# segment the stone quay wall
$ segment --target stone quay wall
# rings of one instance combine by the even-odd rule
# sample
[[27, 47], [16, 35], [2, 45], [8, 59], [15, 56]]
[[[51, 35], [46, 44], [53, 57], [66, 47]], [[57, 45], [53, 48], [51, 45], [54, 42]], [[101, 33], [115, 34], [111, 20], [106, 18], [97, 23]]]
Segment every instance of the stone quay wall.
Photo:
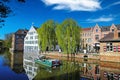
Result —
[[[112, 52], [114, 53], [99, 53], [101, 54], [97, 53], [89, 53], [91, 54], [87, 53], [89, 54], [79, 53], [74, 56], [76, 57], [74, 58], [80, 59], [78, 58], [82, 59], [83, 58], [84, 60], [84, 56], [87, 55], [88, 57], [86, 58], [91, 59], [93, 59], [102, 61], [115, 62], [120, 62], [120, 53], [116, 53]], [[65, 54], [57, 52], [46, 52], [48, 53], [43, 53], [46, 54], [48, 56], [55, 58], [59, 58], [57, 57], [61, 58], [59, 57], [65, 57], [66, 59], [67, 55], [68, 54]], [[71, 54], [69, 54], [69, 57], [71, 57]]]

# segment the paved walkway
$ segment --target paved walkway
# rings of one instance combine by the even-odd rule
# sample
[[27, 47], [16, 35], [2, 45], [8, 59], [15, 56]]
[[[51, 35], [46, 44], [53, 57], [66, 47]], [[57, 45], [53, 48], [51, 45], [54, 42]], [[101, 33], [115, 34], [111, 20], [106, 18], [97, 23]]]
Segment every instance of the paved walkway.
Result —
[[[67, 57], [67, 54], [60, 53], [58, 52], [48, 52], [50, 53], [46, 52], [48, 53], [43, 53], [47, 56], [51, 56], [58, 57]], [[100, 59], [100, 58], [99, 54], [86, 54], [87, 55], [89, 59]], [[84, 55], [84, 53], [77, 53], [79, 54], [75, 55], [75, 58], [84, 58], [85, 53]], [[71, 57], [71, 54], [69, 54], [69, 57]]]

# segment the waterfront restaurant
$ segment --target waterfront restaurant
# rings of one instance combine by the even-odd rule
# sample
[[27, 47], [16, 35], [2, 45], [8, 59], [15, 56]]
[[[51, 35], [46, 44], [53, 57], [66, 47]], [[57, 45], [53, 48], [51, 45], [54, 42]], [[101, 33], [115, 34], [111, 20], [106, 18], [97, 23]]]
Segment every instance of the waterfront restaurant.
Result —
[[103, 61], [109, 61], [116, 62], [120, 62], [120, 32], [116, 29], [114, 29], [114, 31], [110, 33], [100, 40], [100, 60]]

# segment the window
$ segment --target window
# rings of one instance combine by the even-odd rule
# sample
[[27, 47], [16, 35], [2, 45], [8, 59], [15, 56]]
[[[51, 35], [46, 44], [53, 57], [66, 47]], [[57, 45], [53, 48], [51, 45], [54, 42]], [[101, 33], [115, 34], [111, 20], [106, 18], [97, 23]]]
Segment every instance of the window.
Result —
[[29, 67], [29, 70], [32, 70], [32, 67]]
[[86, 44], [87, 43], [87, 39], [85, 39]]
[[33, 39], [33, 36], [31, 36], [30, 39]]
[[25, 38], [28, 39], [28, 37]]
[[38, 39], [38, 36], [35, 36], [35, 39]]
[[90, 33], [88, 33], [88, 36], [90, 36]]
[[84, 43], [84, 38], [83, 41]]
[[33, 32], [29, 32], [30, 35], [33, 35]]
[[90, 38], [88, 38], [88, 42], [92, 42], [92, 39]]
[[112, 43], [108, 43], [105, 45], [107, 45], [106, 49], [107, 47], [107, 51], [113, 51], [113, 47]]
[[99, 40], [99, 35], [95, 35], [95, 39], [98, 40]]
[[99, 66], [100, 65], [96, 65], [95, 68], [95, 74], [99, 74], [100, 73]]
[[106, 35], [107, 34], [104, 34], [104, 38]]
[[16, 37], [17, 38], [19, 38], [18, 34]]
[[84, 35], [86, 36], [86, 32]]
[[90, 35], [91, 37], [91, 32]]
[[38, 41], [35, 41], [35, 44], [38, 44]]
[[118, 37], [120, 38], [120, 33], [118, 33]]
[[84, 36], [84, 33], [81, 35]]
[[114, 32], [114, 29], [112, 29], [112, 32]]
[[20, 32], [23, 34], [24, 34], [24, 31]]
[[98, 29], [96, 29], [96, 32], [98, 32]]
[[21, 38], [24, 38], [24, 36], [21, 36]]
[[37, 72], [37, 69], [34, 68], [34, 72]]

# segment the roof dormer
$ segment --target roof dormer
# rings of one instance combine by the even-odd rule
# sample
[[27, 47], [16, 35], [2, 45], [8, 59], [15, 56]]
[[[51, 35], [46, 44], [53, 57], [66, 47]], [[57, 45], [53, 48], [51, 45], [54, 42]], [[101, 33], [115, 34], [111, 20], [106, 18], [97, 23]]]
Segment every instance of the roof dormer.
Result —
[[114, 34], [115, 29], [117, 29], [115, 25], [113, 23], [110, 28], [110, 32], [113, 32]]

